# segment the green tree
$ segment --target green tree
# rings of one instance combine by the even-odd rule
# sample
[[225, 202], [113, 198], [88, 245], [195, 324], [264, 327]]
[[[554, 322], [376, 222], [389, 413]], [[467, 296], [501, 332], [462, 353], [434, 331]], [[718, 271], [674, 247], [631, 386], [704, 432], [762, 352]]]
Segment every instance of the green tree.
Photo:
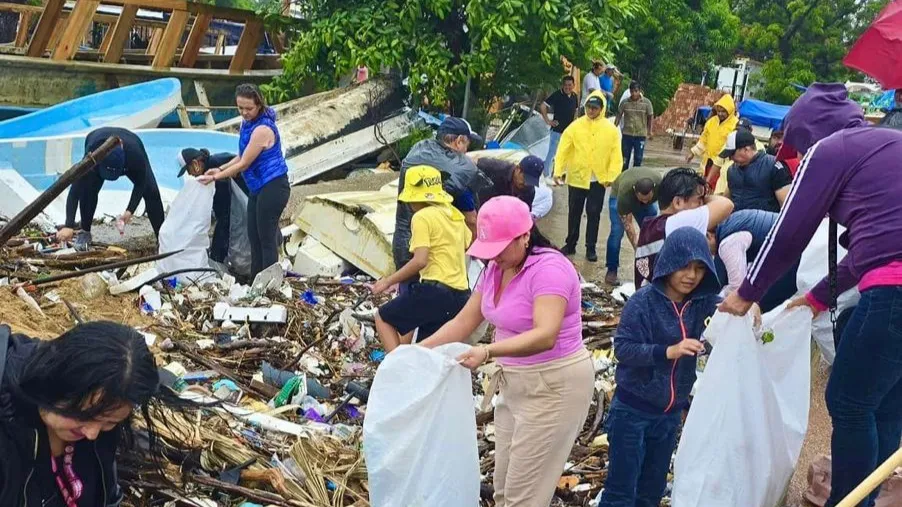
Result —
[[844, 81], [850, 78], [860, 79], [861, 76], [843, 66], [842, 60], [852, 44], [889, 0], [734, 0], [734, 10], [742, 21], [739, 50], [744, 54], [764, 63], [762, 74], [764, 99], [789, 104], [800, 94], [793, 84], [807, 85], [814, 81]]
[[[727, 63], [734, 57], [739, 35], [739, 18], [731, 12], [729, 0], [703, 0], [695, 3], [678, 0], [657, 0], [647, 15], [639, 17], [627, 33], [630, 42], [617, 57], [616, 63], [629, 78], [639, 81], [645, 90], [645, 95], [652, 101], [657, 114], [662, 113], [679, 84], [685, 82], [700, 83], [705, 74], [711, 79], [713, 65]], [[621, 88], [626, 89], [626, 82]]]
[[626, 42], [625, 27], [644, 11], [646, 1], [624, 0], [311, 0], [304, 4], [304, 17], [311, 24], [299, 36], [283, 59], [283, 74], [267, 89], [274, 99], [285, 99], [298, 93], [303, 83], [312, 77], [320, 88], [334, 87], [340, 77], [362, 63], [373, 69], [390, 68], [405, 76], [416, 103], [461, 113], [464, 87], [469, 77], [478, 100], [487, 102], [493, 97], [555, 87], [563, 73], [562, 55], [585, 69], [591, 58], [602, 57], [608, 59]]

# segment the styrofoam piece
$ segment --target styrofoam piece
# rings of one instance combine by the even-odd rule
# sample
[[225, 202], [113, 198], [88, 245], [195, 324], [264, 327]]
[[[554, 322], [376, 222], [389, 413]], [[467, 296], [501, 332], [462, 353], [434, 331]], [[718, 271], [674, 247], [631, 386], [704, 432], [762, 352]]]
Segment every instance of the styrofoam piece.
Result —
[[[20, 174], [15, 170], [7, 166], [5, 162], [0, 161], [0, 214], [9, 217], [13, 217], [23, 210], [26, 206], [38, 198], [42, 192], [37, 190]], [[55, 230], [53, 226], [56, 223], [65, 223], [65, 211], [57, 201], [53, 201], [32, 221], [43, 230], [49, 232]]]
[[110, 293], [113, 295], [118, 295], [133, 291], [138, 289], [160, 275], [159, 271], [155, 268], [151, 268], [119, 284], [110, 286]]
[[339, 276], [344, 272], [350, 268], [350, 264], [327, 248], [322, 243], [315, 239], [308, 236], [303, 242], [295, 255], [293, 271], [301, 275], [308, 276], [318, 276], [334, 277]]
[[249, 308], [233, 306], [226, 303], [221, 302], [214, 305], [213, 315], [214, 319], [220, 321], [244, 322], [283, 323], [287, 322], [287, 308], [280, 305], [274, 305], [270, 307], [254, 308]]
[[620, 300], [624, 302], [634, 295], [636, 291], [636, 288], [634, 284], [630, 282], [627, 282], [612, 291], [612, 296], [616, 299]]

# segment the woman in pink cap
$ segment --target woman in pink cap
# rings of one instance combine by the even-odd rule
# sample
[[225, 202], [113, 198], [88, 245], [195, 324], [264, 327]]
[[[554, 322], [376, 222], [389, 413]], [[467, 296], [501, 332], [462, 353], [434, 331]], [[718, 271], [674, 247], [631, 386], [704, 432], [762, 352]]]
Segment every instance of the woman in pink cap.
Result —
[[594, 366], [582, 340], [581, 294], [579, 277], [574, 267], [535, 227], [528, 206], [515, 196], [501, 196], [488, 200], [479, 211], [477, 219], [477, 238], [468, 251], [469, 255], [490, 261], [463, 310], [421, 345], [429, 347], [464, 340], [486, 319], [497, 329], [492, 344], [476, 346], [458, 358], [462, 365], [474, 369], [496, 357], [499, 365], [500, 394], [495, 409], [495, 447], [494, 500], [498, 507], [548, 507], [574, 442], [586, 419], [594, 390]]

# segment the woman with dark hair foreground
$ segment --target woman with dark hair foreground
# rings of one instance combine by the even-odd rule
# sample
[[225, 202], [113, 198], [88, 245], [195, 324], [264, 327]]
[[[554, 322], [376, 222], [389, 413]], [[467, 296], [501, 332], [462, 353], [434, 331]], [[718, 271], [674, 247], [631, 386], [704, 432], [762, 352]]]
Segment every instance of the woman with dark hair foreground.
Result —
[[8, 326], [0, 326], [0, 370], [2, 374], [0, 399], [0, 505], [7, 507], [24, 505], [50, 507], [102, 507], [118, 505], [123, 500], [116, 469], [116, 452], [121, 438], [131, 441], [130, 417], [138, 408], [146, 421], [151, 449], [156, 443], [148, 407], [154, 398], [176, 396], [159, 389], [158, 370], [141, 334], [129, 327], [115, 323], [99, 321], [79, 325], [54, 340], [42, 341], [19, 334], [10, 334]]
[[[535, 227], [527, 205], [515, 197], [501, 196], [489, 200], [479, 211], [477, 221], [478, 237], [468, 251], [469, 255], [490, 261], [467, 304], [454, 318], [421, 344], [428, 347], [464, 340], [486, 319], [496, 327], [493, 343], [474, 347], [457, 359], [463, 365], [473, 370], [496, 356], [500, 367], [493, 384], [500, 380], [500, 394], [495, 410], [496, 443], [494, 485], [494, 500], [498, 507], [548, 507], [572, 446], [587, 416], [594, 389], [594, 366], [582, 342], [581, 293], [578, 274], [572, 264]], [[485, 395], [491, 400], [495, 389], [488, 389]]]
[[251, 246], [251, 278], [279, 260], [279, 248], [282, 242], [279, 221], [290, 196], [290, 186], [287, 174], [288, 168], [282, 151], [280, 134], [276, 124], [276, 115], [274, 110], [267, 105], [257, 86], [243, 83], [236, 88], [236, 103], [242, 119], [239, 135], [239, 155], [221, 166], [209, 169], [197, 180], [207, 184], [214, 181], [224, 180], [242, 174], [250, 193], [248, 204], [248, 233]]

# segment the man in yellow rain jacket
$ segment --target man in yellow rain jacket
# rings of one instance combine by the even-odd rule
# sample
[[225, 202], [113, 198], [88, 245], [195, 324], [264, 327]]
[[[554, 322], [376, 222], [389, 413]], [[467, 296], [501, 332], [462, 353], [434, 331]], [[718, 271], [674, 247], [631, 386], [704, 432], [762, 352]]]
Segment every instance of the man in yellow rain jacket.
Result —
[[621, 133], [605, 116], [605, 96], [597, 90], [590, 94], [585, 106], [586, 114], [569, 125], [562, 135], [554, 166], [554, 176], [557, 183], [565, 174], [568, 187], [568, 232], [562, 252], [566, 255], [575, 255], [584, 208], [587, 216], [586, 239], [586, 259], [591, 262], [597, 262], [596, 245], [601, 214], [605, 197], [605, 187], [610, 187], [622, 170]]
[[709, 118], [705, 124], [703, 132], [698, 142], [691, 149], [691, 153], [686, 157], [687, 164], [696, 156], [700, 156], [699, 172], [703, 174], [712, 188], [716, 185], [720, 172], [720, 168], [724, 165], [725, 161], [719, 157], [729, 134], [736, 129], [738, 121], [735, 102], [730, 95], [725, 95], [715, 103], [712, 109], [714, 114]]

